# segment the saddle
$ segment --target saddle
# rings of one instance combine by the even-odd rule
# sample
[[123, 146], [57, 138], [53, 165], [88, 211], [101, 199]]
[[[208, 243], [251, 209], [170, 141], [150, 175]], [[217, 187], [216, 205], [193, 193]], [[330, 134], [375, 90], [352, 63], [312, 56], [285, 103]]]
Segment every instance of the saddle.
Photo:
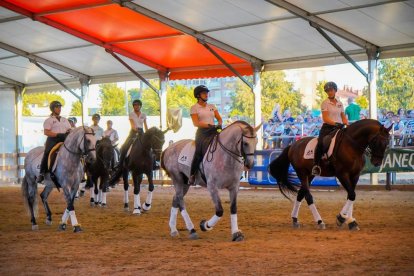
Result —
[[62, 146], [64, 142], [60, 142], [56, 144], [51, 150], [48, 157], [48, 168], [50, 175], [51, 180], [53, 181], [55, 185], [59, 192], [61, 186], [58, 182], [56, 177], [54, 173], [53, 173], [56, 163], [57, 155], [61, 146]]
[[[339, 131], [340, 130], [336, 130], [326, 135], [323, 139], [323, 152], [322, 159], [327, 159], [332, 156], [334, 148], [335, 148], [336, 141]], [[313, 138], [307, 144], [305, 149], [303, 158], [306, 159], [314, 159], [314, 155], [318, 140], [318, 138]]]

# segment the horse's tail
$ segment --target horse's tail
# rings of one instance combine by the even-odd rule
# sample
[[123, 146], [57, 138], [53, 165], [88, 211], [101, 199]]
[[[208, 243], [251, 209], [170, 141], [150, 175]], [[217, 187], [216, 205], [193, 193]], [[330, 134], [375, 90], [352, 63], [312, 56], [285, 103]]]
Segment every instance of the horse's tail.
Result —
[[168, 171], [166, 167], [165, 166], [164, 157], [165, 159], [165, 154], [166, 150], [165, 150], [161, 153], [161, 157], [160, 160], [161, 158], [160, 164], [161, 170], [162, 168], [165, 172], [167, 176], [170, 176]]
[[35, 217], [37, 216], [37, 209], [38, 211], [37, 204], [37, 190], [38, 186], [36, 181], [29, 183], [28, 179], [26, 174], [23, 178], [21, 188], [24, 204], [30, 216], [30, 209], [32, 209]]
[[270, 163], [268, 167], [268, 171], [277, 181], [279, 189], [284, 196], [289, 199], [288, 194], [292, 194], [297, 193], [297, 190], [293, 183], [289, 181], [288, 177], [288, 173], [290, 162], [288, 155], [289, 150], [291, 146], [287, 146], [283, 151], [277, 158]]

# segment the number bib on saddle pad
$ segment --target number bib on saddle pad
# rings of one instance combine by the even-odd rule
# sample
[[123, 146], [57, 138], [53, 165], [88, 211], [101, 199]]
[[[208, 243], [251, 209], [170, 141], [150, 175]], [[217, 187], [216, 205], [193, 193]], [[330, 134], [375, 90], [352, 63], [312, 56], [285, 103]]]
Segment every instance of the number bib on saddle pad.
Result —
[[192, 161], [194, 156], [195, 150], [195, 141], [190, 141], [192, 142], [187, 143], [181, 151], [178, 158], [178, 163], [188, 166], [191, 166]]
[[[310, 140], [306, 146], [303, 158], [306, 159], [314, 159], [314, 155], [316, 146], [317, 144], [318, 138], [314, 138]], [[324, 160], [325, 159], [329, 158], [332, 154], [335, 146], [336, 139], [338, 132], [337, 130], [336, 132], [330, 143], [329, 148], [327, 153], [323, 155]]]

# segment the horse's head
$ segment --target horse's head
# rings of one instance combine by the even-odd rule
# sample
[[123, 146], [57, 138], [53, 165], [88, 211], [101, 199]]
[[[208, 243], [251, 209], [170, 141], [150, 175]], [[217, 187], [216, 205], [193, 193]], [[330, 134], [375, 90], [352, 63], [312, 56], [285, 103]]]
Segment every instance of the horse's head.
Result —
[[242, 136], [240, 141], [241, 145], [241, 154], [244, 160], [244, 165], [247, 169], [251, 169], [253, 167], [254, 163], [254, 154], [256, 147], [256, 145], [258, 141], [256, 133], [256, 129], [251, 126], [247, 123], [242, 121], [238, 121], [241, 127], [242, 132]]
[[162, 131], [155, 127], [151, 127], [145, 134], [145, 135], [148, 139], [147, 140], [151, 148], [155, 154], [155, 158], [158, 162], [161, 158], [162, 148], [165, 141], [165, 133], [169, 130]]
[[78, 127], [83, 130], [81, 131], [78, 139], [79, 141], [79, 146], [82, 156], [86, 156], [85, 161], [88, 163], [94, 163], [96, 160], [96, 153], [95, 149], [96, 145], [96, 138], [93, 129], [92, 129], [88, 127]]
[[102, 139], [97, 141], [96, 144], [96, 154], [97, 158], [101, 161], [103, 165], [105, 170], [109, 171], [113, 168], [112, 167], [114, 160], [114, 148], [112, 145], [111, 140], [107, 137], [103, 137]]
[[369, 142], [368, 149], [369, 147], [370, 159], [371, 163], [375, 166], [380, 166], [384, 157], [385, 151], [388, 145], [390, 140], [390, 136], [389, 132], [392, 127], [386, 128], [382, 125], [381, 124], [378, 131]]

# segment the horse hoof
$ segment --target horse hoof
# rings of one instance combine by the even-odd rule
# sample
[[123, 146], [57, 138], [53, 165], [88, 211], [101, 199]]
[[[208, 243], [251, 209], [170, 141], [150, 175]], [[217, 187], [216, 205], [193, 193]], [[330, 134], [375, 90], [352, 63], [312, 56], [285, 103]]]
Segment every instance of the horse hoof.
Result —
[[195, 240], [199, 239], [199, 236], [198, 235], [195, 231], [189, 234], [189, 239], [191, 240]]
[[84, 189], [83, 191], [82, 189], [79, 194], [79, 197], [83, 197], [85, 193]]
[[107, 206], [107, 204], [106, 203], [102, 203], [101, 206], [101, 208], [106, 208]]
[[77, 225], [73, 227], [73, 231], [74, 233], [78, 233], [83, 232], [83, 231], [80, 225]]
[[46, 219], [45, 222], [45, 224], [50, 226], [51, 224], [52, 226], [52, 220]]
[[345, 217], [344, 217], [340, 214], [339, 213], [336, 217], [336, 223], [338, 227], [340, 227], [345, 223], [346, 219]]
[[326, 226], [324, 222], [322, 222], [318, 224], [317, 227], [319, 230], [325, 230], [326, 228]]
[[354, 221], [348, 224], [349, 230], [352, 231], [359, 231], [360, 229], [356, 221], [354, 219]]
[[142, 206], [142, 210], [145, 211], [149, 211], [151, 208], [151, 204], [143, 203]]
[[129, 211], [129, 204], [128, 203], [124, 203], [124, 211]]
[[36, 231], [40, 229], [39, 228], [37, 224], [36, 225], [32, 225], [32, 231]]
[[242, 241], [244, 240], [244, 236], [242, 232], [240, 231], [233, 233], [232, 236], [232, 241]]
[[301, 226], [299, 222], [295, 221], [296, 222], [292, 222], [292, 226], [294, 229], [298, 229], [302, 227]]
[[140, 207], [138, 208], [134, 208], [133, 214], [138, 215], [142, 214], [141, 213], [141, 211]]
[[209, 227], [206, 220], [202, 220], [200, 223], [200, 229], [205, 232], [206, 231], [210, 231], [214, 228], [213, 227]]
[[170, 233], [171, 237], [178, 237], [179, 236], [179, 232], [178, 231], [174, 231]]
[[58, 231], [65, 231], [67, 226], [65, 223], [61, 223], [63, 224], [59, 224], [58, 229]]

